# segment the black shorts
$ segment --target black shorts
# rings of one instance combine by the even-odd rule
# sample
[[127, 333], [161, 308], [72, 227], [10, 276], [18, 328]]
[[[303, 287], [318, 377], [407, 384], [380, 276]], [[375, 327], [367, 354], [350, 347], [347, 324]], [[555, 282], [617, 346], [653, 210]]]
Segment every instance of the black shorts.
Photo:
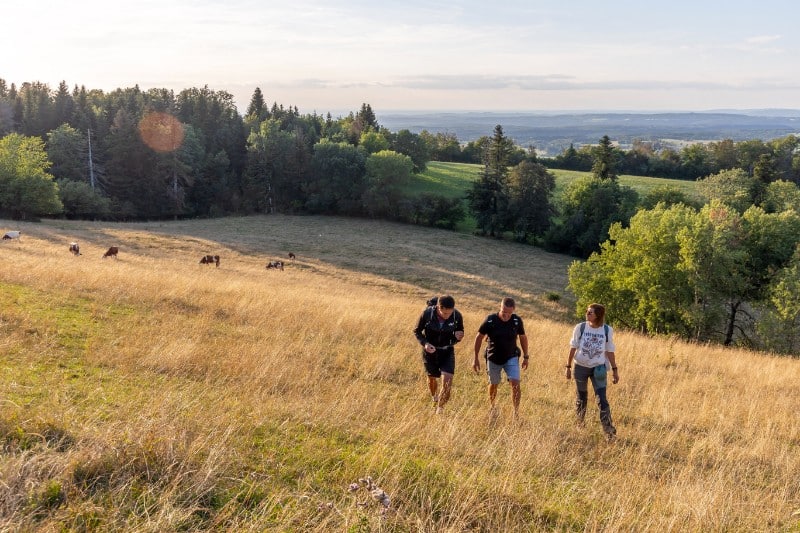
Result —
[[454, 374], [455, 368], [455, 357], [453, 348], [446, 348], [444, 349], [438, 349], [432, 354], [426, 353], [423, 348], [423, 362], [427, 375], [431, 377], [441, 377], [442, 372], [450, 374]]

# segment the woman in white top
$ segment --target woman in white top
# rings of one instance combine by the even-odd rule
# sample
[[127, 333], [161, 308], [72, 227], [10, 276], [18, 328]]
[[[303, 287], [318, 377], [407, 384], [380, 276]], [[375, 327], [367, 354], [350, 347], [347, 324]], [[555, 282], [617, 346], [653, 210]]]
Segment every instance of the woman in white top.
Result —
[[603, 429], [609, 440], [613, 440], [617, 432], [612, 421], [610, 406], [606, 396], [608, 366], [612, 370], [612, 381], [615, 385], [619, 380], [618, 370], [615, 359], [615, 348], [612, 328], [604, 323], [605, 308], [602, 304], [593, 303], [588, 306], [586, 313], [586, 321], [576, 325], [573, 332], [566, 369], [566, 380], [571, 379], [573, 360], [575, 365], [574, 374], [577, 389], [576, 412], [580, 424], [584, 422], [588, 396], [588, 381], [591, 380], [600, 410], [600, 419]]

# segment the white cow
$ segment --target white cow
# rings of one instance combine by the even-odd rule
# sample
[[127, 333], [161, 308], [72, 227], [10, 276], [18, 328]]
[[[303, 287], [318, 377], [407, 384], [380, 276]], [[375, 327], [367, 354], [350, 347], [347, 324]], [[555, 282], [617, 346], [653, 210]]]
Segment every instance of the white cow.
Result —
[[4, 234], [2, 238], [3, 240], [18, 239], [20, 238], [20, 231], [9, 231]]

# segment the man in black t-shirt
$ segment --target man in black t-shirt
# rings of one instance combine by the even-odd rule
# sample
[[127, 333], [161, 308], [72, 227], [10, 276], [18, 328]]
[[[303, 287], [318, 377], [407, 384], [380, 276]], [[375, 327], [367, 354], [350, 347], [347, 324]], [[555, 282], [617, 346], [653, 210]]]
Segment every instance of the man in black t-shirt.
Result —
[[[429, 390], [437, 413], [441, 413], [444, 406], [450, 398], [455, 365], [454, 345], [462, 340], [464, 333], [464, 326], [461, 313], [455, 309], [455, 299], [449, 295], [443, 295], [438, 298], [436, 304], [425, 309], [420, 317], [414, 330], [414, 334], [417, 340], [423, 348], [422, 355], [423, 362], [428, 379]], [[442, 390], [438, 395], [438, 382], [440, 377], [442, 381]]]
[[494, 412], [498, 384], [501, 380], [501, 372], [505, 372], [512, 389], [512, 398], [515, 419], [517, 417], [521, 398], [520, 375], [520, 350], [517, 346], [517, 338], [523, 355], [522, 369], [526, 370], [528, 366], [528, 344], [522, 319], [514, 313], [516, 304], [512, 298], [507, 297], [502, 300], [499, 312], [489, 315], [481, 325], [475, 338], [474, 349], [474, 361], [473, 368], [477, 374], [480, 368], [479, 354], [484, 338], [488, 336], [488, 341], [485, 356], [487, 360], [487, 373], [489, 377], [488, 392], [492, 410]]

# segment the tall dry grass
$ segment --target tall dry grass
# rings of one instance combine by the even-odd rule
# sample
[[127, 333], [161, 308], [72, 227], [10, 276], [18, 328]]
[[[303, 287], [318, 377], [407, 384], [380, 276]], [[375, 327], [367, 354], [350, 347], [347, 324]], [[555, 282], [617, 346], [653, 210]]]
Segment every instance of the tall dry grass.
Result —
[[[609, 391], [619, 439], [611, 446], [603, 438], [594, 408], [584, 429], [572, 424], [573, 384], [562, 377], [572, 324], [558, 319], [568, 313], [569, 299], [553, 304], [542, 295], [564, 288], [566, 259], [512, 244], [378, 222], [315, 218], [259, 218], [148, 224], [103, 224], [57, 221], [23, 225], [23, 240], [2, 244], [0, 339], [3, 356], [0, 379], [0, 530], [453, 531], [776, 531], [800, 529], [800, 434], [796, 412], [798, 362], [792, 359], [617, 332], [621, 382]], [[512, 421], [508, 386], [500, 387], [501, 415], [489, 418], [484, 376], [471, 373], [472, 339], [479, 324], [505, 294], [515, 296], [530, 339], [533, 363], [524, 376], [521, 421]], [[465, 318], [467, 338], [458, 348], [454, 396], [442, 417], [433, 414], [412, 329], [426, 298], [440, 289], [453, 293]], [[362, 489], [348, 493], [348, 486], [370, 474], [393, 499], [388, 513]], [[299, 257], [282, 272], [265, 270], [264, 264], [293, 251]], [[221, 268], [196, 263], [206, 252], [222, 255]], [[120, 259], [100, 259], [111, 243], [120, 246]], [[83, 256], [70, 256], [66, 243], [81, 241]]]

